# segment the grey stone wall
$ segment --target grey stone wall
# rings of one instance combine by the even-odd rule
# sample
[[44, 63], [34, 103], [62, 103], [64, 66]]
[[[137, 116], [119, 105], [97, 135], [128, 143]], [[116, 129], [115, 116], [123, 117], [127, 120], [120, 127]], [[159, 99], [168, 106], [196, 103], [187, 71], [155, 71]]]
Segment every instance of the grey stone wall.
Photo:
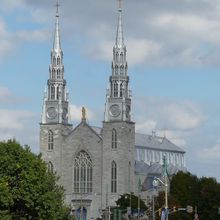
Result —
[[[134, 146], [135, 141], [134, 132], [134, 123], [128, 122], [104, 122], [103, 125], [103, 185], [102, 183], [103, 191], [103, 197], [106, 202], [103, 206], [104, 208], [106, 204], [111, 205], [115, 205], [115, 201], [119, 198], [120, 195], [130, 191], [134, 191], [134, 168], [135, 158], [134, 151], [135, 153]], [[111, 165], [112, 161], [115, 161], [117, 165], [117, 193], [111, 193]], [[117, 149], [112, 149], [112, 131], [113, 127], [117, 132]]]

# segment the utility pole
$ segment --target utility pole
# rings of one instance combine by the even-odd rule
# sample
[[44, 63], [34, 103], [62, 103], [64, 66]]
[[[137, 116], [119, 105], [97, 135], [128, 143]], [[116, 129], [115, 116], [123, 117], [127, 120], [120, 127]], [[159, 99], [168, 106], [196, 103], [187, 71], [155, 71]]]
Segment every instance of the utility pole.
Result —
[[155, 220], [155, 187], [153, 187], [153, 191], [152, 202], [152, 220]]
[[165, 189], [165, 208], [166, 220], [168, 220], [168, 214], [169, 210], [168, 205], [168, 183], [167, 168], [167, 161], [165, 155], [163, 158], [164, 175], [165, 183], [164, 182]]
[[138, 188], [138, 220], [140, 219], [140, 199], [141, 185], [141, 181], [139, 177]]
[[167, 165], [166, 157], [164, 155], [163, 160], [164, 175], [164, 179], [163, 181], [159, 178], [158, 177], [154, 177], [153, 186], [156, 187], [158, 186], [159, 182], [164, 186], [165, 190], [165, 220], [168, 220], [169, 213], [168, 200], [168, 190], [169, 184], [168, 180]]

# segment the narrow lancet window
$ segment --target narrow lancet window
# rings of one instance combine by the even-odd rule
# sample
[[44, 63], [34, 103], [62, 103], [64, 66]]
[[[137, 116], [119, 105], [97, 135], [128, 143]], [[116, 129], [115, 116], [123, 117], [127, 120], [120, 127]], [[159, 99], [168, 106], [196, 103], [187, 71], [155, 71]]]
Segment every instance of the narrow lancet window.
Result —
[[57, 65], [60, 65], [60, 57], [58, 57], [57, 60]]
[[111, 191], [112, 193], [116, 193], [117, 191], [117, 165], [114, 160], [111, 165]]
[[57, 71], [57, 79], [61, 79], [61, 72], [59, 68]]
[[50, 130], [49, 129], [48, 136], [48, 150], [53, 150], [54, 141], [53, 132]]
[[114, 84], [114, 97], [118, 97], [118, 83], [116, 81]]
[[114, 128], [112, 131], [112, 149], [116, 149], [117, 147], [117, 132]]
[[55, 87], [53, 86], [51, 86], [51, 99], [54, 100], [55, 98]]
[[48, 171], [51, 173], [55, 172], [54, 171], [52, 162], [50, 161], [48, 164]]

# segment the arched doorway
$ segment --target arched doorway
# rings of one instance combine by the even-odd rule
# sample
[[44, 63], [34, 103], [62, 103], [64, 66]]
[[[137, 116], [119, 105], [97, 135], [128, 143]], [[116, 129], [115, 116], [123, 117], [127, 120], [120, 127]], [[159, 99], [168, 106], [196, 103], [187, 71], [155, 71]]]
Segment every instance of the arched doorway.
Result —
[[76, 211], [76, 220], [86, 220], [87, 218], [87, 211], [85, 207], [79, 207]]

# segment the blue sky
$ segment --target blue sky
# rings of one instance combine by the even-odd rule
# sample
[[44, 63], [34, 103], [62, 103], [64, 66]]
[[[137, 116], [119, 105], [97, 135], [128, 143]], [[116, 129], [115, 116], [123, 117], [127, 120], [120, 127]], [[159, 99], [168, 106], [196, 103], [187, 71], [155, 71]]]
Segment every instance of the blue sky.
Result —
[[[149, 134], [154, 130], [160, 135], [164, 135], [186, 151], [186, 163], [189, 171], [200, 176], [213, 176], [220, 180], [220, 172], [215, 168], [220, 166], [220, 70], [220, 0], [182, 0], [181, 2], [172, 0], [125, 0], [124, 5], [123, 18], [125, 42], [127, 47], [130, 82], [133, 95], [133, 118], [136, 123], [137, 131]], [[0, 140], [14, 137], [22, 143], [30, 145], [34, 152], [39, 153], [39, 125], [42, 106], [43, 92], [45, 88], [50, 60], [50, 51], [52, 47], [55, 22], [55, 1], [49, 0], [1, 0], [0, 17], [0, 67], [1, 71], [0, 92]], [[65, 76], [69, 90], [72, 110], [72, 121], [75, 126], [80, 121], [80, 107], [85, 106], [88, 110], [88, 120], [90, 124], [100, 126], [104, 116], [105, 95], [109, 76], [111, 72], [112, 49], [115, 39], [117, 15], [117, 3], [113, 0], [87, 0], [83, 1], [69, 0], [63, 0], [60, 7], [62, 48], [64, 53]]]

